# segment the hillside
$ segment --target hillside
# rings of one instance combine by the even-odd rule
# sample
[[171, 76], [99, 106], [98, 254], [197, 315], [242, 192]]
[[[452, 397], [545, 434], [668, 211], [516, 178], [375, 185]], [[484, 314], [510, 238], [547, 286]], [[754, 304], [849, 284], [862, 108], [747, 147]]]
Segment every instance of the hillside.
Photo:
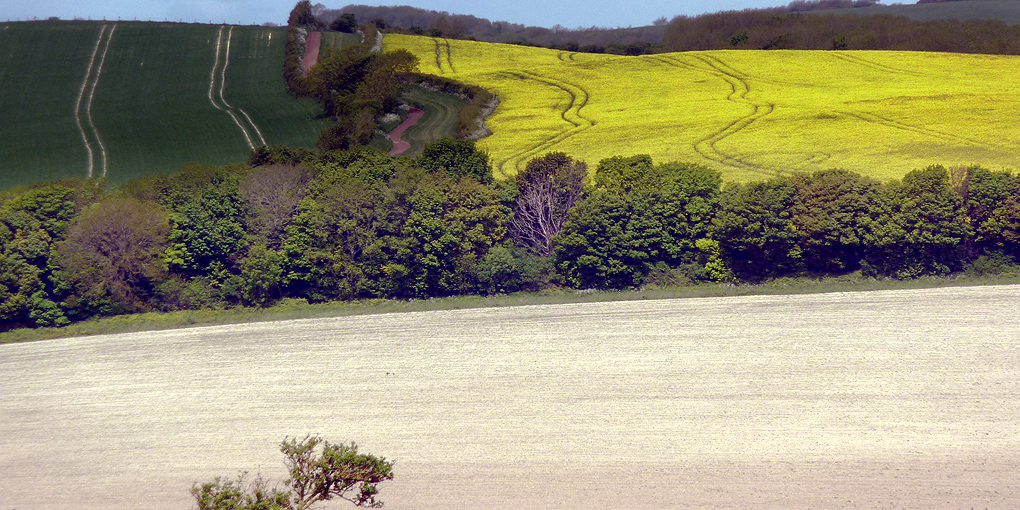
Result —
[[424, 72], [480, 85], [498, 94], [502, 104], [486, 122], [495, 134], [481, 141], [500, 173], [515, 174], [530, 158], [552, 151], [562, 151], [593, 164], [615, 155], [649, 154], [657, 161], [691, 161], [721, 170], [727, 180], [748, 180], [799, 171], [811, 171], [837, 167], [880, 179], [896, 178], [929, 164], [962, 165], [979, 164], [993, 169], [1018, 167], [1016, 120], [1020, 114], [1014, 86], [1020, 78], [1020, 57], [901, 52], [741, 51], [694, 52], [630, 57], [563, 52], [545, 49], [389, 34], [383, 41], [387, 49], [405, 48], [418, 55]]
[[281, 72], [286, 28], [128, 22], [23, 22], [0, 24], [0, 188], [67, 177], [104, 176], [114, 183], [145, 175], [172, 172], [185, 163], [224, 164], [246, 160], [252, 145], [277, 144], [310, 147], [329, 120], [318, 118], [322, 110], [314, 100], [296, 100], [287, 94]]
[[339, 10], [323, 9], [318, 14], [327, 23], [343, 14], [353, 14], [361, 21], [379, 20], [394, 31], [407, 31], [460, 39], [474, 39], [489, 42], [509, 43], [542, 46], [554, 46], [570, 44], [581, 46], [615, 47], [618, 51], [631, 44], [656, 43], [662, 39], [664, 23], [653, 26], [620, 28], [592, 27], [573, 29], [558, 26], [554, 28], [531, 26], [505, 21], [485, 19], [470, 15], [423, 9], [407, 6], [382, 6], [348, 5]]
[[[677, 16], [668, 24], [664, 17], [651, 26], [619, 28], [595, 27], [579, 28], [527, 26], [505, 21], [494, 21], [469, 15], [428, 10], [405, 6], [381, 6], [349, 5], [339, 9], [321, 9], [318, 14], [327, 22], [345, 13], [355, 14], [362, 21], [379, 20], [394, 30], [424, 35], [492, 42], [529, 45], [598, 53], [633, 54], [700, 49], [724, 49], [716, 47], [673, 48], [667, 29], [671, 26], [696, 40], [717, 29], [726, 32], [719, 41], [728, 45], [731, 37], [748, 28], [748, 16], [760, 15], [761, 19], [752, 22], [760, 28], [773, 22], [772, 16], [790, 14], [871, 16], [875, 15], [904, 16], [915, 22], [927, 22], [937, 20], [997, 20], [1009, 25], [1020, 24], [1020, 0], [973, 0], [920, 4], [867, 5], [868, 2], [843, 2], [857, 7], [834, 8], [840, 2], [821, 0], [796, 0], [785, 6], [771, 8], [722, 11], [693, 17]], [[959, 37], [990, 37], [987, 33], [967, 33], [965, 26], [940, 27], [941, 31], [960, 32]], [[848, 33], [854, 31], [855, 21], [845, 20], [833, 23], [832, 30]], [[992, 37], [1007, 39], [1016, 38], [1013, 34], [999, 34]], [[878, 47], [852, 47], [848, 49], [895, 49]], [[974, 52], [965, 46], [950, 51]], [[986, 52], [1001, 53], [995, 49], [985, 48]]]
[[859, 16], [864, 16], [881, 14], [897, 16], [905, 16], [915, 21], [926, 21], [950, 19], [963, 20], [991, 19], [998, 20], [1010, 25], [1020, 24], [1020, 0], [967, 0], [935, 3], [876, 5], [861, 8], [820, 11], [814, 12], [829, 14], [845, 14]]

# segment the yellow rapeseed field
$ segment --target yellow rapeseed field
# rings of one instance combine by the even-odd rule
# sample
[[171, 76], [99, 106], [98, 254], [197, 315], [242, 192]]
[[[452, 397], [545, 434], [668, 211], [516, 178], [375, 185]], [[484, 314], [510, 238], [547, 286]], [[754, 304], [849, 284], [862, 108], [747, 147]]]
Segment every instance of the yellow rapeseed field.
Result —
[[551, 151], [561, 151], [595, 166], [603, 157], [650, 154], [656, 162], [683, 161], [699, 162], [722, 171], [726, 180], [744, 181], [794, 172], [841, 168], [880, 179], [898, 178], [911, 170], [937, 163], [949, 166], [978, 164], [994, 170], [1020, 167], [1020, 57], [884, 51], [722, 51], [675, 53], [634, 57], [575, 53], [529, 47], [389, 34], [384, 40], [385, 49], [405, 48], [419, 57], [421, 71], [485, 87], [499, 96], [501, 105], [486, 122], [494, 134], [478, 142], [489, 152], [500, 174], [515, 174], [529, 159]]

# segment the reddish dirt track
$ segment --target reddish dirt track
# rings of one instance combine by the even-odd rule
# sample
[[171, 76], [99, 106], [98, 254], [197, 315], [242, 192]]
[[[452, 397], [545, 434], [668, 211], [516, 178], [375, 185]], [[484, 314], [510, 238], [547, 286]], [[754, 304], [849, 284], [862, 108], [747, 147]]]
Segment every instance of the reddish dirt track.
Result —
[[424, 113], [422, 110], [411, 107], [408, 117], [399, 125], [387, 135], [393, 144], [393, 148], [388, 155], [398, 155], [404, 153], [410, 148], [410, 144], [401, 140], [403, 133], [410, 127], [414, 125], [423, 117]]
[[305, 74], [307, 74], [317, 61], [320, 49], [321, 41], [321, 32], [315, 31], [308, 33], [306, 44], [306, 49], [303, 58], [303, 69]]

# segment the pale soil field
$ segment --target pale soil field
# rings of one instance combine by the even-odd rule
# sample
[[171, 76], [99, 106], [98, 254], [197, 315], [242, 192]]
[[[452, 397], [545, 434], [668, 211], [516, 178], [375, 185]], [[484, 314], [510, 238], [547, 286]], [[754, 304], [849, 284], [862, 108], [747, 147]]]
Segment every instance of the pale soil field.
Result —
[[333, 441], [356, 440], [363, 450], [396, 461], [394, 480], [380, 485], [382, 499], [390, 509], [927, 508], [1020, 508], [1020, 286], [576, 304], [395, 314], [216, 327], [0, 345], [0, 509], [193, 509], [190, 484], [249, 469], [277, 479], [284, 474], [278, 444], [284, 437], [318, 433]]

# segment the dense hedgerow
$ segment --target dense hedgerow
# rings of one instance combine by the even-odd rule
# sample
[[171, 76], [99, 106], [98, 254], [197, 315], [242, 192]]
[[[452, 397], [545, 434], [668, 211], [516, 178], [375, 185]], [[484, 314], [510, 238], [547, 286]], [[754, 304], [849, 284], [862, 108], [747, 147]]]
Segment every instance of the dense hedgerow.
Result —
[[[937, 165], [913, 171], [898, 180], [879, 182], [839, 169], [724, 186], [718, 171], [698, 164], [654, 163], [648, 155], [603, 160], [578, 195], [575, 179], [554, 179], [545, 196], [554, 202], [572, 196], [565, 221], [540, 251], [510, 232], [530, 217], [524, 197], [532, 185], [512, 179], [485, 183], [442, 162], [484, 160], [463, 153], [473, 147], [445, 144], [429, 149], [430, 163], [364, 149], [317, 154], [273, 148], [252, 156], [260, 165], [188, 166], [171, 176], [151, 176], [114, 190], [92, 181], [60, 182], [7, 191], [0, 198], [0, 321], [4, 328], [63, 325], [92, 317], [135, 312], [270, 305], [288, 297], [315, 302], [369, 298], [414, 298], [540, 290], [551, 287], [612, 289], [690, 284], [705, 281], [755, 282], [775, 278], [849, 274], [903, 279], [965, 271], [983, 274], [1016, 270], [1020, 248], [1020, 176], [973, 166], [948, 169]], [[556, 152], [528, 162], [536, 168], [574, 168], [581, 163]], [[449, 158], [435, 152], [454, 151]]]

